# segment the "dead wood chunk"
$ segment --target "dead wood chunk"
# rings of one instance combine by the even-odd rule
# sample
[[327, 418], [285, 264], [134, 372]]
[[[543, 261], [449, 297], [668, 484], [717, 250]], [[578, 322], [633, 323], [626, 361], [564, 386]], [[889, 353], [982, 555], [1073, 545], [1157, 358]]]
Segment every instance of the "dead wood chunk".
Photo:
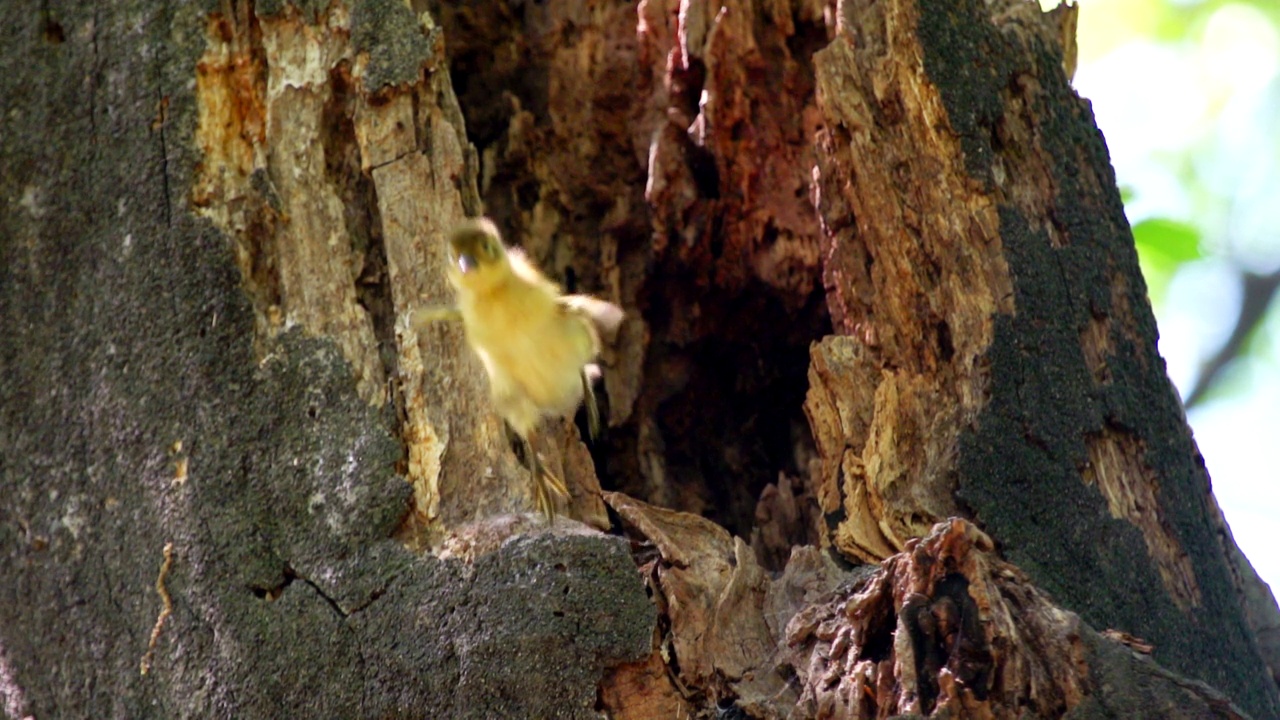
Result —
[[830, 336], [810, 347], [809, 387], [804, 405], [804, 410], [812, 432], [818, 456], [816, 476], [812, 483], [815, 499], [823, 515], [844, 515], [831, 540], [844, 556], [868, 562], [876, 562], [892, 554], [895, 550], [883, 536], [866, 496], [866, 474], [860, 455], [867, 441], [874, 403], [875, 390], [881, 374], [863, 344], [851, 337]]
[[830, 539], [845, 556], [875, 563], [900, 550], [906, 539], [927, 533], [933, 522], [958, 512], [949, 498], [952, 494], [950, 467], [961, 424], [953, 395], [934, 375], [882, 370], [866, 343], [853, 337], [829, 337], [812, 347], [805, 411], [814, 434], [819, 469], [814, 494], [824, 514], [842, 516]]
[[608, 671], [600, 684], [600, 704], [613, 720], [667, 720], [671, 718], [694, 717], [694, 708], [681, 695], [672, 682], [666, 667], [656, 651], [643, 661], [621, 665]]
[[820, 456], [838, 461], [845, 447], [861, 448], [865, 444], [872, 419], [875, 390], [880, 380], [881, 372], [863, 343], [854, 337], [832, 335], [811, 346], [809, 375], [810, 389], [806, 397], [805, 408]]
[[840, 587], [845, 587], [867, 580], [875, 571], [875, 567], [868, 565], [858, 566], [851, 569], [836, 560], [830, 549], [820, 549], [814, 545], [794, 548], [781, 576], [772, 581], [769, 587], [765, 608], [766, 618], [774, 635], [780, 638], [785, 636], [791, 620], [804, 608], [810, 607], [829, 596]]
[[840, 468], [838, 481], [843, 501], [842, 508], [846, 517], [837, 527], [832, 538], [833, 543], [845, 556], [868, 562], [878, 562], [892, 555], [899, 548], [884, 534], [877, 511], [880, 504], [869, 486], [866, 467], [861, 457], [853, 449], [845, 452]]
[[671, 648], [678, 662], [680, 678], [688, 686], [706, 687], [721, 679], [739, 680], [768, 661], [776, 644], [764, 617], [765, 598], [771, 581], [756, 561], [754, 553], [740, 538], [731, 537], [723, 528], [697, 516], [651, 506], [618, 493], [604, 493], [605, 501], [617, 511], [632, 531], [655, 545], [662, 559], [656, 566], [656, 592], [661, 595], [670, 625]]
[[818, 544], [822, 533], [819, 525], [821, 514], [816, 502], [799, 481], [780, 473], [778, 482], [765, 487], [757, 504], [751, 545], [759, 562], [765, 567], [772, 570], [780, 570], [786, 566], [794, 548]]
[[[617, 493], [605, 493], [605, 501], [621, 515], [632, 537], [657, 551], [643, 568], [663, 618], [662, 650], [643, 664], [630, 667], [611, 678], [610, 698], [622, 698], [636, 684], [645, 687], [637, 712], [671, 712], [691, 697], [729, 702], [755, 717], [828, 718], [878, 718], [902, 715], [987, 718], [1070, 717], [1243, 717], [1219, 692], [1164, 670], [1145, 657], [1106, 642], [1074, 614], [1057, 607], [1019, 569], [998, 558], [992, 539], [971, 523], [956, 518], [937, 524], [926, 537], [909, 541], [905, 549], [877, 565], [844, 571], [827, 554], [813, 547], [796, 549], [781, 577], [770, 580], [743, 541], [702, 518], [650, 506]], [[1170, 707], [1164, 697], [1177, 697], [1180, 709]], [[1144, 704], [1157, 714], [1133, 713]], [[1124, 678], [1150, 678], [1147, 686]]]
[[1078, 638], [1079, 618], [1056, 608], [1018, 572], [994, 556], [990, 539], [966, 521], [953, 520], [938, 524], [926, 538], [908, 543], [907, 550], [886, 560], [871, 578], [797, 614], [788, 629], [787, 661], [800, 684], [800, 706], [829, 711], [832, 717], [872, 717], [901, 713], [932, 714], [945, 708], [958, 717], [1005, 717], [1012, 708], [1029, 707], [1039, 716], [1057, 716], [1083, 699], [1090, 685]]
[[703, 558], [713, 562], [718, 558], [726, 563], [732, 555], [733, 541], [728, 531], [712, 522], [696, 515], [658, 507], [616, 492], [602, 493], [603, 500], [620, 515], [624, 522], [633, 527], [637, 534], [650, 541], [656, 546], [665, 563], [675, 567], [690, 567]]
[[[1235, 720], [1247, 717], [1217, 690], [1159, 667], [1144, 654], [1151, 646], [1119, 630], [1096, 634], [1074, 614], [1055, 606], [1021, 571], [996, 557], [992, 540], [967, 521], [953, 519], [936, 525], [927, 537], [909, 542], [906, 550], [885, 561], [870, 576], [799, 610], [791, 619], [778, 665], [793, 673], [798, 695], [791, 718], [880, 718], [898, 715], [975, 718], [1066, 717], [1216, 718]], [[1115, 639], [1138, 652], [1102, 640]]]
[[600, 530], [608, 530], [610, 525], [606, 509], [600, 496], [601, 490], [590, 453], [573, 424], [567, 420], [556, 421], [553, 431], [563, 474], [570, 495], [567, 515]]
[[[700, 517], [650, 506], [617, 493], [604, 493], [605, 501], [619, 513], [632, 536], [658, 551], [643, 567], [668, 630], [663, 639], [663, 657], [678, 689], [727, 703], [732, 701], [738, 709], [754, 717], [783, 717], [800, 697], [790, 672], [778, 672], [779, 642], [790, 622], [792, 634], [804, 634], [805, 618], [793, 619], [797, 612], [818, 603], [813, 622], [834, 628], [839, 622], [836, 609], [818, 602], [855, 579], [865, 579], [873, 571], [869, 566], [853, 572], [840, 566], [831, 553], [811, 546], [794, 548], [781, 576], [772, 580], [756, 562], [754, 552], [746, 543]], [[806, 632], [825, 632], [815, 627]]]

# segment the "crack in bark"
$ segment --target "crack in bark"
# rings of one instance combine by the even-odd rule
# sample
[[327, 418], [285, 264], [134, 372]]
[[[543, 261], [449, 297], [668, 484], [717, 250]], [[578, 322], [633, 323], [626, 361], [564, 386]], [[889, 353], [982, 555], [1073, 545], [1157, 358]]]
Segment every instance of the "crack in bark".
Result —
[[303, 576], [297, 576], [296, 579], [300, 580], [313, 589], [317, 595], [323, 599], [334, 611], [344, 621], [351, 615], [346, 611], [344, 611], [337, 601], [326, 593], [313, 581]]
[[[173, 229], [173, 200], [171, 174], [166, 128], [168, 99], [163, 92], [163, 71], [168, 61], [168, 56], [165, 50], [166, 46], [164, 42], [160, 42], [155, 53], [155, 62], [154, 93], [156, 98], [157, 120], [154, 127], [160, 142], [162, 191], [164, 199], [165, 228]], [[98, 11], [95, 5], [94, 22], [94, 29], [92, 37], [95, 60], [95, 68], [97, 64], [99, 20]], [[170, 23], [160, 23], [162, 27]]]
[[390, 576], [385, 582], [370, 592], [368, 599], [345, 609], [338, 599], [328, 593], [315, 582], [295, 569], [292, 564], [286, 562], [282, 571], [283, 579], [280, 583], [272, 586], [249, 585], [248, 589], [257, 597], [268, 602], [273, 602], [279, 599], [286, 589], [299, 580], [310, 587], [344, 620], [362, 612], [387, 593], [400, 576], [399, 574]]
[[385, 583], [371, 592], [368, 600], [362, 603], [352, 606], [346, 613], [347, 617], [360, 613], [369, 607], [388, 592], [393, 584], [400, 578], [399, 573], [388, 578]]
[[[167, 118], [160, 116], [158, 132], [162, 157], [161, 156], [162, 183], [164, 202], [164, 210], [166, 227], [171, 229], [173, 225], [172, 218], [172, 209], [173, 203], [170, 178], [169, 157], [165, 127], [167, 123]], [[156, 90], [158, 108], [165, 100], [158, 85]]]
[[[100, 79], [100, 56], [98, 40], [100, 17], [100, 7], [95, 3], [93, 15], [93, 28], [90, 38], [93, 57], [91, 79], [89, 85], [89, 118], [91, 134], [97, 136], [96, 125], [97, 96]], [[60, 36], [62, 29], [51, 18], [47, 16], [46, 22], [57, 27]], [[48, 12], [47, 2], [45, 7], [46, 15]]]

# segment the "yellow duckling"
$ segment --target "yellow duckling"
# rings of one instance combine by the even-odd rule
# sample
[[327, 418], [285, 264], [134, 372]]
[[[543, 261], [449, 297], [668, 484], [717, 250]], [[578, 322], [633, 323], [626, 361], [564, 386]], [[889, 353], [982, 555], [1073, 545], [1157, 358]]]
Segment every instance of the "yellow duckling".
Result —
[[567, 498], [565, 482], [544, 467], [530, 440], [544, 416], [570, 416], [585, 399], [591, 437], [598, 435], [601, 420], [591, 384], [600, 374], [594, 362], [600, 351], [600, 332], [614, 333], [623, 318], [623, 311], [614, 304], [586, 295], [562, 295], [559, 286], [544, 277], [520, 251], [506, 248], [495, 225], [485, 218], [467, 220], [450, 234], [449, 280], [456, 290], [456, 306], [418, 309], [412, 316], [412, 323], [418, 330], [437, 320], [462, 320], [468, 345], [479, 356], [488, 374], [492, 399], [497, 410], [520, 438], [533, 475], [535, 503], [550, 521], [556, 513], [552, 493]]

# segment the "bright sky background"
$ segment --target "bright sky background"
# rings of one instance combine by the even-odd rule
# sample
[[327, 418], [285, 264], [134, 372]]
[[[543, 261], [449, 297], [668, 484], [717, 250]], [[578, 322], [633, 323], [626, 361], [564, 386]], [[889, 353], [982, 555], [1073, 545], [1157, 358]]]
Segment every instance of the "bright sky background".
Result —
[[[1110, 150], [1119, 185], [1131, 194], [1126, 207], [1132, 224], [1153, 217], [1177, 219], [1199, 228], [1203, 257], [1148, 276], [1169, 374], [1184, 397], [1190, 392], [1201, 364], [1215, 352], [1232, 328], [1241, 298], [1240, 270], [1268, 273], [1280, 266], [1280, 30], [1280, 3], [1182, 0], [1082, 0], [1079, 30], [1080, 62], [1074, 84], [1079, 93], [1090, 100]], [[1188, 415], [1218, 498], [1238, 543], [1263, 579], [1280, 592], [1280, 456], [1280, 303], [1273, 302], [1261, 332], [1250, 341], [1248, 354], [1228, 368], [1215, 390]]]

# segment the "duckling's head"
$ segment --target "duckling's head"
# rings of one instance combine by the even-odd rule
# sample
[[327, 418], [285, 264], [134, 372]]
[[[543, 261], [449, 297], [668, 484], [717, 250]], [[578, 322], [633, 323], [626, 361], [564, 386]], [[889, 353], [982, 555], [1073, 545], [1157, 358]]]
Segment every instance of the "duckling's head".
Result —
[[500, 282], [510, 274], [510, 262], [496, 226], [488, 218], [471, 218], [459, 225], [449, 236], [450, 254], [450, 278], [457, 286], [478, 290], [490, 287]]

